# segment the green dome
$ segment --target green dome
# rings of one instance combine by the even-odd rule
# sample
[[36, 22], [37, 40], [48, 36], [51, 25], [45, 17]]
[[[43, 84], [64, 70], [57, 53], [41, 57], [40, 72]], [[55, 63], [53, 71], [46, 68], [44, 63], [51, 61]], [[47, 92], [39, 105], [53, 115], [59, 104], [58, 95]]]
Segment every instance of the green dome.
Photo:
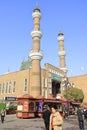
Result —
[[32, 67], [32, 63], [31, 59], [27, 58], [29, 59], [25, 61], [23, 60], [21, 64], [20, 70], [24, 70], [28, 69]]
[[41, 12], [39, 8], [38, 9], [38, 4], [36, 4], [36, 8], [32, 11], [35, 12]]
[[60, 31], [58, 35], [59, 36], [63, 36], [64, 34]]

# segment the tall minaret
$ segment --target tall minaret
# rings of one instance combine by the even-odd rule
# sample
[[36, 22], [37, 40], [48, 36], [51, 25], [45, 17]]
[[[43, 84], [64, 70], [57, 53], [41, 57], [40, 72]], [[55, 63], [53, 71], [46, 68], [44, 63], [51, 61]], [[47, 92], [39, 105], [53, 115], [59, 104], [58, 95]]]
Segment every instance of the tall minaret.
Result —
[[58, 35], [57, 40], [58, 38], [59, 46], [59, 50], [58, 54], [60, 58], [60, 69], [64, 71], [66, 75], [67, 71], [66, 62], [65, 60], [66, 52], [64, 49], [64, 35], [61, 31]]
[[41, 12], [39, 8], [38, 9], [38, 5], [36, 5], [36, 7], [33, 11], [32, 15], [34, 22], [34, 28], [32, 32], [31, 31], [31, 35], [33, 40], [33, 46], [29, 56], [30, 56], [30, 57], [32, 60], [32, 82], [31, 80], [32, 84], [30, 90], [31, 95], [35, 97], [36, 97], [41, 94], [41, 68], [40, 64], [41, 60], [43, 57], [43, 55], [41, 51], [40, 50], [40, 39], [42, 35], [42, 32], [40, 30], [40, 26]]

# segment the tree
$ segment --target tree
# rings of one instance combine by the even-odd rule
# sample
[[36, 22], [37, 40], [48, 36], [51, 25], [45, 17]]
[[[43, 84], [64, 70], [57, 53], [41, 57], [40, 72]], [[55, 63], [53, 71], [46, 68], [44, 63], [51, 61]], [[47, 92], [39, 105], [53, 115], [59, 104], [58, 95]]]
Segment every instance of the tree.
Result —
[[84, 98], [84, 95], [82, 89], [74, 88], [73, 87], [68, 90], [68, 88], [64, 93], [64, 97], [68, 100], [74, 99], [73, 100], [75, 101], [82, 102]]

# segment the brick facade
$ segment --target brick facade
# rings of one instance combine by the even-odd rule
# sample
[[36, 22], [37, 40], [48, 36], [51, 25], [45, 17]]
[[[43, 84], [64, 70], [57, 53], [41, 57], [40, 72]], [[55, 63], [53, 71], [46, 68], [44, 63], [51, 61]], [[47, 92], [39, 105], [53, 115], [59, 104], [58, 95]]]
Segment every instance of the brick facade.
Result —
[[80, 90], [81, 88], [84, 94], [84, 98], [83, 102], [86, 103], [87, 103], [87, 74], [85, 75], [76, 76], [72, 77], [69, 77], [69, 81], [73, 83], [74, 83], [75, 87], [79, 88]]

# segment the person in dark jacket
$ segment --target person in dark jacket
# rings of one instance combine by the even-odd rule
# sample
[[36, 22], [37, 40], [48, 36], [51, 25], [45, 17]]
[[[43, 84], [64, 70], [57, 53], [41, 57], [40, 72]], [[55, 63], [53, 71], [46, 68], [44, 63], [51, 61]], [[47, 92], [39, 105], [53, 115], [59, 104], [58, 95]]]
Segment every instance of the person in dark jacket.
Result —
[[49, 125], [51, 112], [49, 107], [47, 106], [44, 107], [43, 116], [44, 122], [46, 130], [49, 130]]
[[5, 109], [2, 109], [1, 112], [1, 122], [4, 123], [5, 111]]
[[84, 130], [84, 122], [83, 113], [80, 107], [79, 107], [77, 111], [78, 120], [79, 124], [79, 128], [82, 130]]
[[87, 122], [87, 108], [84, 112], [84, 118]]

